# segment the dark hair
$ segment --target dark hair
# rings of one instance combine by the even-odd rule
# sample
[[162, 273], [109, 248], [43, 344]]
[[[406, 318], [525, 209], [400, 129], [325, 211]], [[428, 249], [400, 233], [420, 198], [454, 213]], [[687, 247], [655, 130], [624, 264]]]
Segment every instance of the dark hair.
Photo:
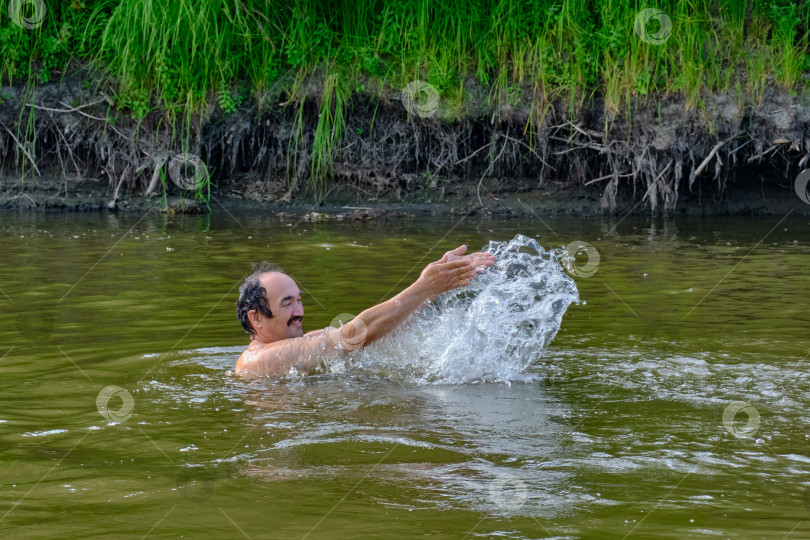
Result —
[[269, 318], [273, 317], [267, 297], [265, 288], [260, 285], [259, 276], [269, 272], [284, 272], [281, 268], [266, 261], [263, 261], [252, 265], [253, 273], [246, 278], [239, 290], [239, 297], [236, 304], [237, 310], [237, 317], [245, 331], [252, 337], [255, 333], [248, 319], [248, 312], [252, 310], [257, 310], [265, 316]]

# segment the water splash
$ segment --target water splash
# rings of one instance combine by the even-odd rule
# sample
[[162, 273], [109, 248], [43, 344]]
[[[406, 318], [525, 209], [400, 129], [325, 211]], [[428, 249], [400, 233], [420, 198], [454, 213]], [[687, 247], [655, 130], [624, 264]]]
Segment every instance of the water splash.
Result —
[[543, 351], [559, 330], [563, 315], [571, 303], [579, 301], [578, 291], [572, 278], [564, 272], [562, 263], [568, 255], [563, 249], [546, 251], [537, 241], [521, 234], [508, 243], [491, 241], [483, 250], [496, 254], [497, 263], [477, 277], [470, 286], [439, 296], [429, 307], [414, 315], [406, 325], [393, 334], [350, 356], [348, 360], [330, 364], [332, 371], [359, 370], [393, 379], [421, 383], [445, 383], [456, 384], [479, 381], [508, 381], [524, 379], [522, 372], [542, 355]]

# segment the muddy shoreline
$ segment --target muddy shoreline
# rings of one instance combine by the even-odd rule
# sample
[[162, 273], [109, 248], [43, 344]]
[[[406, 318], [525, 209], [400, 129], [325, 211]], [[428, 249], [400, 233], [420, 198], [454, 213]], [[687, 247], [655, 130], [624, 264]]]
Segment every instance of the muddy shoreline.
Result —
[[[438, 201], [414, 196], [402, 199], [382, 198], [372, 201], [346, 197], [331, 197], [326, 200], [311, 197], [300, 197], [288, 202], [262, 202], [214, 191], [208, 204], [177, 194], [166, 197], [146, 197], [136, 194], [122, 194], [112, 208], [106, 186], [97, 182], [78, 182], [70, 186], [68, 197], [64, 193], [64, 184], [56, 181], [38, 181], [37, 185], [20, 189], [15, 178], [7, 177], [0, 181], [0, 213], [17, 212], [101, 212], [140, 213], [149, 212], [197, 214], [210, 211], [253, 212], [277, 216], [280, 220], [299, 219], [310, 221], [352, 220], [357, 221], [402, 217], [406, 215], [523, 217], [561, 215], [580, 216], [594, 216], [607, 214], [601, 206], [600, 193], [592, 189], [574, 189], [560, 185], [553, 189], [538, 189], [531, 191], [507, 191], [489, 195], [480, 202], [476, 198], [448, 198]], [[751, 179], [730, 186], [722, 196], [710, 195], [681, 205], [665, 216], [767, 216], [791, 213], [810, 216], [810, 206], [799, 199], [788, 181], [781, 186], [770, 186], [764, 182]], [[619, 203], [613, 215], [652, 215], [649, 209], [637, 200]]]
[[[284, 94], [261, 96], [229, 115], [212, 106], [188, 123], [185, 142], [160, 106], [139, 122], [126, 110], [117, 110], [105, 89], [84, 89], [78, 72], [58, 82], [38, 88], [35, 97], [22, 88], [3, 86], [5, 98], [0, 118], [0, 210], [143, 212], [149, 210], [194, 213], [225, 207], [301, 215], [313, 211], [343, 219], [369, 219], [406, 210], [453, 215], [489, 214], [510, 216], [619, 214], [690, 215], [777, 215], [790, 211], [810, 215], [810, 206], [795, 193], [794, 180], [810, 157], [810, 97], [790, 95], [770, 86], [761, 104], [708, 94], [701, 110], [688, 110], [676, 95], [639, 99], [625, 114], [606, 111], [598, 98], [573, 116], [562, 101], [548, 103], [542, 113], [518, 103], [487, 104], [485, 90], [469, 82], [468, 95], [475, 96], [461, 116], [451, 117], [440, 109], [429, 117], [410, 116], [394, 90], [352, 97], [341, 141], [326, 158], [314, 148], [320, 99], [317, 79], [311, 82], [310, 97], [297, 104], [286, 103]], [[205, 164], [213, 180], [207, 204], [165, 174], [180, 156], [191, 155]], [[312, 183], [312, 169], [329, 165], [326, 181]], [[349, 216], [353, 209], [373, 209], [368, 215]]]

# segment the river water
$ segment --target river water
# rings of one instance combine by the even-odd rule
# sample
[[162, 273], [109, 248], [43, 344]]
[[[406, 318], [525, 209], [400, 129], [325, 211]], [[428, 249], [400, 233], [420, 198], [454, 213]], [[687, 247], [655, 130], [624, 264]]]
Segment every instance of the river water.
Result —
[[[806, 217], [664, 220], [637, 218], [460, 219], [417, 217], [369, 223], [282, 223], [270, 216], [220, 211], [210, 216], [38, 214], [0, 214], [0, 393], [0, 535], [21, 538], [416, 538], [810, 538], [810, 309], [810, 220]], [[330, 367], [330, 373], [281, 381], [243, 380], [228, 373], [247, 340], [235, 317], [236, 290], [254, 260], [279, 262], [304, 289], [306, 331], [327, 326], [342, 313], [357, 313], [407, 286], [427, 263], [463, 242], [478, 250], [491, 241], [508, 242], [520, 233], [549, 249], [580, 242], [583, 249], [565, 270], [549, 267], [559, 288], [571, 283], [557, 332], [554, 314], [539, 315], [551, 341], [491, 351], [488, 344], [516, 334], [511, 300], [462, 310], [439, 304], [435, 331], [416, 321], [408, 334]]]

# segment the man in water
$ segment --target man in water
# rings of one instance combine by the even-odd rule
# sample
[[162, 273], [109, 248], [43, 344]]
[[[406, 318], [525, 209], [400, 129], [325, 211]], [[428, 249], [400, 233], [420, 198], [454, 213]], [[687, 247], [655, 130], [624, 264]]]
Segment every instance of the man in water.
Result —
[[301, 292], [293, 279], [269, 263], [261, 263], [242, 285], [237, 303], [237, 316], [245, 331], [250, 334], [251, 341], [236, 363], [235, 372], [239, 374], [278, 377], [293, 373], [310, 373], [321, 366], [326, 354], [333, 351], [353, 351], [374, 342], [395, 329], [411, 314], [437, 295], [470, 284], [476, 274], [495, 264], [494, 254], [481, 252], [465, 255], [467, 247], [463, 245], [444, 254], [441, 259], [426, 266], [417, 280], [396, 296], [364, 311], [338, 328], [329, 327], [304, 334], [302, 327], [304, 312]]

